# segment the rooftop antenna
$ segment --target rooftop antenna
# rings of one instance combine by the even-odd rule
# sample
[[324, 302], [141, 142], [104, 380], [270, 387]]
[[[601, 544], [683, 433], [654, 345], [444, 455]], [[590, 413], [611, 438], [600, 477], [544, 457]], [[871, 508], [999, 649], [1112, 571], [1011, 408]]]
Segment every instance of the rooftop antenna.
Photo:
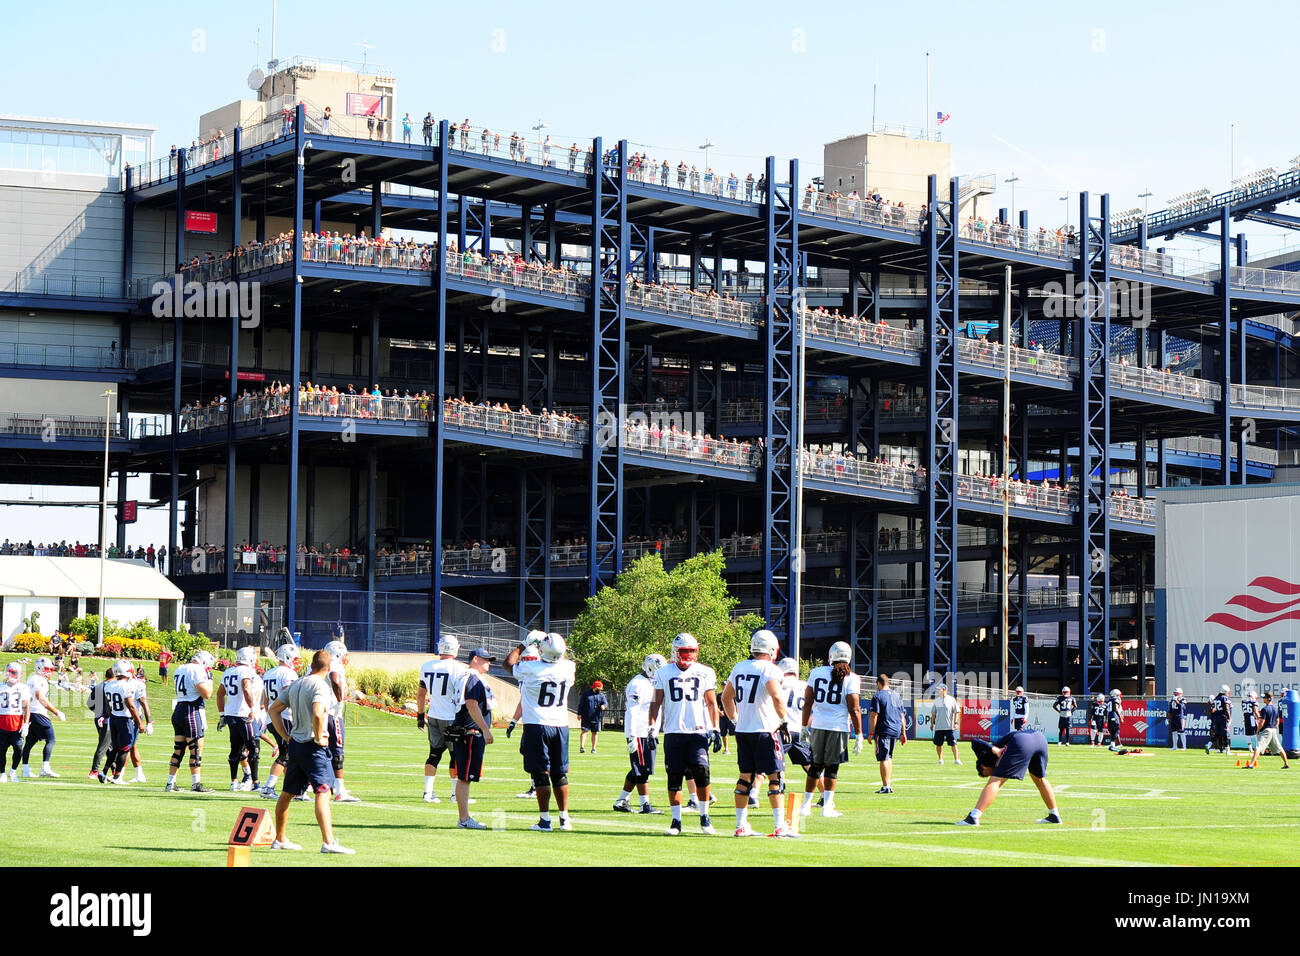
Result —
[[363, 52], [362, 66], [361, 73], [365, 74], [368, 52], [376, 48], [375, 45], [363, 41], [353, 44], [362, 48]]
[[271, 42], [271, 63], [277, 63], [276, 52], [276, 38], [278, 14], [278, 0], [272, 0], [272, 19]]

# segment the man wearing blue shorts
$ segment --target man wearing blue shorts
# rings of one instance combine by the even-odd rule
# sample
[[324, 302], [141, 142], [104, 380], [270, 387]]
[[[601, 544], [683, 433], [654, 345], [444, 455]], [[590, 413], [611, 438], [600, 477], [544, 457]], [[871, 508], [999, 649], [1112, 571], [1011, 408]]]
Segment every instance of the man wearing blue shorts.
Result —
[[1054, 791], [1045, 776], [1048, 760], [1048, 743], [1043, 734], [1036, 729], [1026, 728], [1008, 734], [992, 745], [982, 740], [973, 740], [971, 744], [976, 756], [976, 772], [988, 781], [981, 792], [976, 805], [958, 825], [978, 826], [985, 810], [994, 802], [1001, 787], [1008, 779], [1023, 780], [1027, 771], [1048, 809], [1048, 816], [1036, 822], [1046, 824], [1058, 824], [1062, 822], [1057, 806]]

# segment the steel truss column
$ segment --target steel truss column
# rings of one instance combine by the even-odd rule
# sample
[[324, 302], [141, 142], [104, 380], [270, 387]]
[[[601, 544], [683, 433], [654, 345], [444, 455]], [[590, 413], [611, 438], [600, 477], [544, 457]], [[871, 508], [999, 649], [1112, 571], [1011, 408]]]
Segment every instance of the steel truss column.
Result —
[[1080, 585], [1079, 622], [1084, 689], [1088, 695], [1109, 689], [1109, 460], [1110, 438], [1108, 390], [1109, 372], [1108, 350], [1110, 335], [1110, 236], [1109, 195], [1101, 195], [1099, 219], [1090, 216], [1088, 192], [1080, 195], [1080, 249], [1078, 285], [1083, 291], [1083, 312], [1079, 324], [1080, 391], [1079, 546], [1076, 558]]
[[550, 469], [536, 468], [520, 470], [519, 483], [519, 562], [518, 617], [521, 627], [549, 630], [549, 563], [551, 539], [551, 505], [552, 477]]
[[[236, 477], [237, 455], [235, 437], [235, 407], [239, 392], [239, 336], [242, 323], [239, 309], [231, 309], [228, 346], [229, 352], [227, 395], [227, 419], [225, 461], [225, 517], [224, 540], [225, 563], [224, 586], [227, 590], [233, 589], [236, 564], [234, 556]], [[233, 144], [231, 249], [237, 249], [242, 241], [242, 128], [237, 126], [233, 131]], [[240, 278], [238, 267], [238, 256], [231, 258], [232, 279], [238, 282]], [[260, 288], [253, 293], [260, 296]], [[238, 296], [236, 301], [242, 301], [242, 296]]]
[[849, 613], [849, 628], [854, 656], [854, 668], [858, 673], [873, 674], [878, 672], [877, 641], [878, 620], [875, 611], [878, 598], [879, 578], [878, 545], [879, 541], [878, 513], [855, 506], [850, 515], [849, 571], [851, 594]]
[[799, 464], [794, 448], [795, 380], [795, 313], [799, 258], [797, 215], [798, 162], [791, 159], [785, 181], [778, 183], [776, 158], [767, 157], [765, 174], [769, 189], [765, 198], [766, 234], [765, 264], [767, 320], [764, 332], [765, 394], [764, 456], [760, 469], [765, 504], [762, 615], [789, 655], [798, 657], [798, 597], [793, 588], [792, 548], [796, 522], [795, 471]]
[[692, 485], [690, 504], [690, 555], [712, 552], [720, 547], [719, 510], [719, 497], [716, 490], [699, 488]]
[[462, 458], [456, 459], [454, 472], [455, 478], [452, 521], [454, 530], [453, 535], [458, 543], [472, 538], [480, 540], [485, 537], [486, 513], [483, 502], [487, 494], [488, 483], [487, 462], [486, 458], [476, 457], [468, 463]]
[[304, 209], [304, 107], [299, 103], [294, 126], [295, 152], [299, 160], [294, 169], [293, 246], [291, 292], [292, 301], [290, 351], [288, 452], [286, 464], [287, 492], [285, 539], [285, 622], [290, 632], [296, 631], [297, 551], [298, 472], [300, 441], [299, 389], [302, 378], [302, 244]]
[[623, 457], [621, 440], [624, 397], [623, 363], [625, 342], [624, 309], [629, 233], [622, 171], [626, 169], [627, 141], [620, 141], [611, 165], [604, 162], [603, 141], [596, 138], [593, 155], [600, 158], [593, 176], [592, 252], [591, 349], [592, 358], [591, 437], [589, 483], [592, 504], [587, 545], [590, 593], [595, 594], [602, 585], [611, 584], [622, 567], [623, 511], [621, 504]]
[[[1221, 271], [1220, 294], [1220, 332], [1221, 354], [1220, 381], [1222, 392], [1220, 427], [1221, 451], [1221, 484], [1229, 486], [1232, 482], [1232, 426], [1231, 403], [1232, 365], [1232, 307], [1230, 269], [1232, 264], [1229, 231], [1231, 222], [1230, 207], [1225, 205], [1220, 220], [1220, 259]], [[1245, 475], [1245, 455], [1240, 458], [1240, 472]]]
[[925, 565], [927, 668], [950, 685], [957, 667], [957, 537], [958, 512], [956, 490], [958, 431], [958, 381], [956, 340], [959, 322], [958, 291], [959, 272], [958, 241], [959, 181], [955, 178], [950, 181], [948, 199], [940, 201], [936, 176], [928, 177], [928, 220], [926, 232], [926, 272], [928, 305], [926, 320], [928, 359], [926, 368], [930, 418], [926, 452], [926, 489], [924, 493], [926, 548]]
[[850, 449], [856, 457], [875, 455], [877, 449], [879, 409], [875, 396], [875, 383], [873, 379], [860, 375], [849, 378], [849, 427]]
[[878, 263], [873, 261], [864, 275], [860, 264], [854, 259], [849, 266], [849, 297], [848, 310], [851, 315], [874, 324], [878, 322], [880, 317], [880, 298], [878, 293], [880, 272]]
[[[446, 341], [446, 290], [445, 273], [441, 254], [435, 257], [432, 267], [435, 319], [434, 342], [440, 345], [434, 352], [430, 392], [433, 396], [430, 434], [431, 442], [433, 483], [430, 590], [430, 651], [435, 651], [441, 632], [442, 562], [444, 507], [444, 457], [445, 445], [444, 400], [446, 396], [446, 368], [445, 349], [440, 346]], [[448, 120], [442, 120], [439, 127], [439, 138], [435, 153], [437, 164], [437, 249], [448, 250], [448, 167], [445, 144], [450, 142]], [[465, 200], [461, 197], [462, 211]]]

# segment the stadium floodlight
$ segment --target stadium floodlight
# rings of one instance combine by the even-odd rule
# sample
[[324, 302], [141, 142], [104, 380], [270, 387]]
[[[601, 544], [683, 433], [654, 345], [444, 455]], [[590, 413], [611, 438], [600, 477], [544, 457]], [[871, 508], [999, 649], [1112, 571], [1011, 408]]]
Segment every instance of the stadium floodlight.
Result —
[[705, 159], [705, 169], [707, 170], [709, 167], [708, 151], [716, 146], [706, 135], [705, 142], [698, 147], [699, 149], [704, 151]]
[[298, 166], [303, 167], [305, 164], [305, 151], [309, 148], [314, 148], [313, 144], [311, 140], [305, 140], [298, 154], [297, 162]]

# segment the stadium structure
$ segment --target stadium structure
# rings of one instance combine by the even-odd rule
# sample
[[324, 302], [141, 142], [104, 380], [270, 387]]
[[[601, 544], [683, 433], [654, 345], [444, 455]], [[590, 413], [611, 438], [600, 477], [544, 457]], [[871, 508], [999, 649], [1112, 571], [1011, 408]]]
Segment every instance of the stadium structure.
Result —
[[[12, 236], [0, 307], [0, 482], [98, 487], [105, 457], [114, 476], [151, 474], [154, 503], [170, 510], [169, 572], [196, 618], [245, 594], [317, 647], [342, 624], [354, 649], [421, 651], [466, 608], [482, 608], [526, 625], [563, 630], [589, 596], [646, 552], [673, 563], [720, 547], [734, 595], [807, 656], [849, 639], [858, 670], [997, 671], [1005, 639], [1010, 683], [1067, 682], [1087, 692], [1152, 678], [1153, 487], [1271, 480], [1294, 461], [1300, 373], [1289, 314], [1300, 308], [1300, 276], [1291, 260], [1255, 264], [1233, 224], [1247, 218], [1294, 230], [1300, 221], [1276, 208], [1300, 197], [1300, 168], [1253, 177], [1220, 194], [1188, 194], [1160, 213], [1116, 213], [1106, 195], [1080, 195], [1076, 233], [1040, 228], [1027, 211], [985, 220], [962, 213], [982, 184], [931, 174], [918, 201], [891, 204], [801, 179], [799, 161], [774, 159], [736, 180], [645, 161], [622, 139], [550, 144], [447, 119], [398, 143], [391, 75], [355, 75], [331, 125], [302, 85], [330, 69], [301, 58], [251, 80], [259, 98], [202, 119], [225, 135], [148, 161], [150, 129], [0, 117], [0, 205]], [[1151, 245], [1193, 233], [1218, 247], [1214, 263], [1178, 258]], [[126, 482], [118, 481], [116, 543], [128, 541]], [[1001, 634], [1002, 574], [1010, 590], [1008, 629]], [[365, 116], [387, 119], [384, 139], [366, 129]], [[102, 416], [104, 386], [116, 392], [108, 422]]]

